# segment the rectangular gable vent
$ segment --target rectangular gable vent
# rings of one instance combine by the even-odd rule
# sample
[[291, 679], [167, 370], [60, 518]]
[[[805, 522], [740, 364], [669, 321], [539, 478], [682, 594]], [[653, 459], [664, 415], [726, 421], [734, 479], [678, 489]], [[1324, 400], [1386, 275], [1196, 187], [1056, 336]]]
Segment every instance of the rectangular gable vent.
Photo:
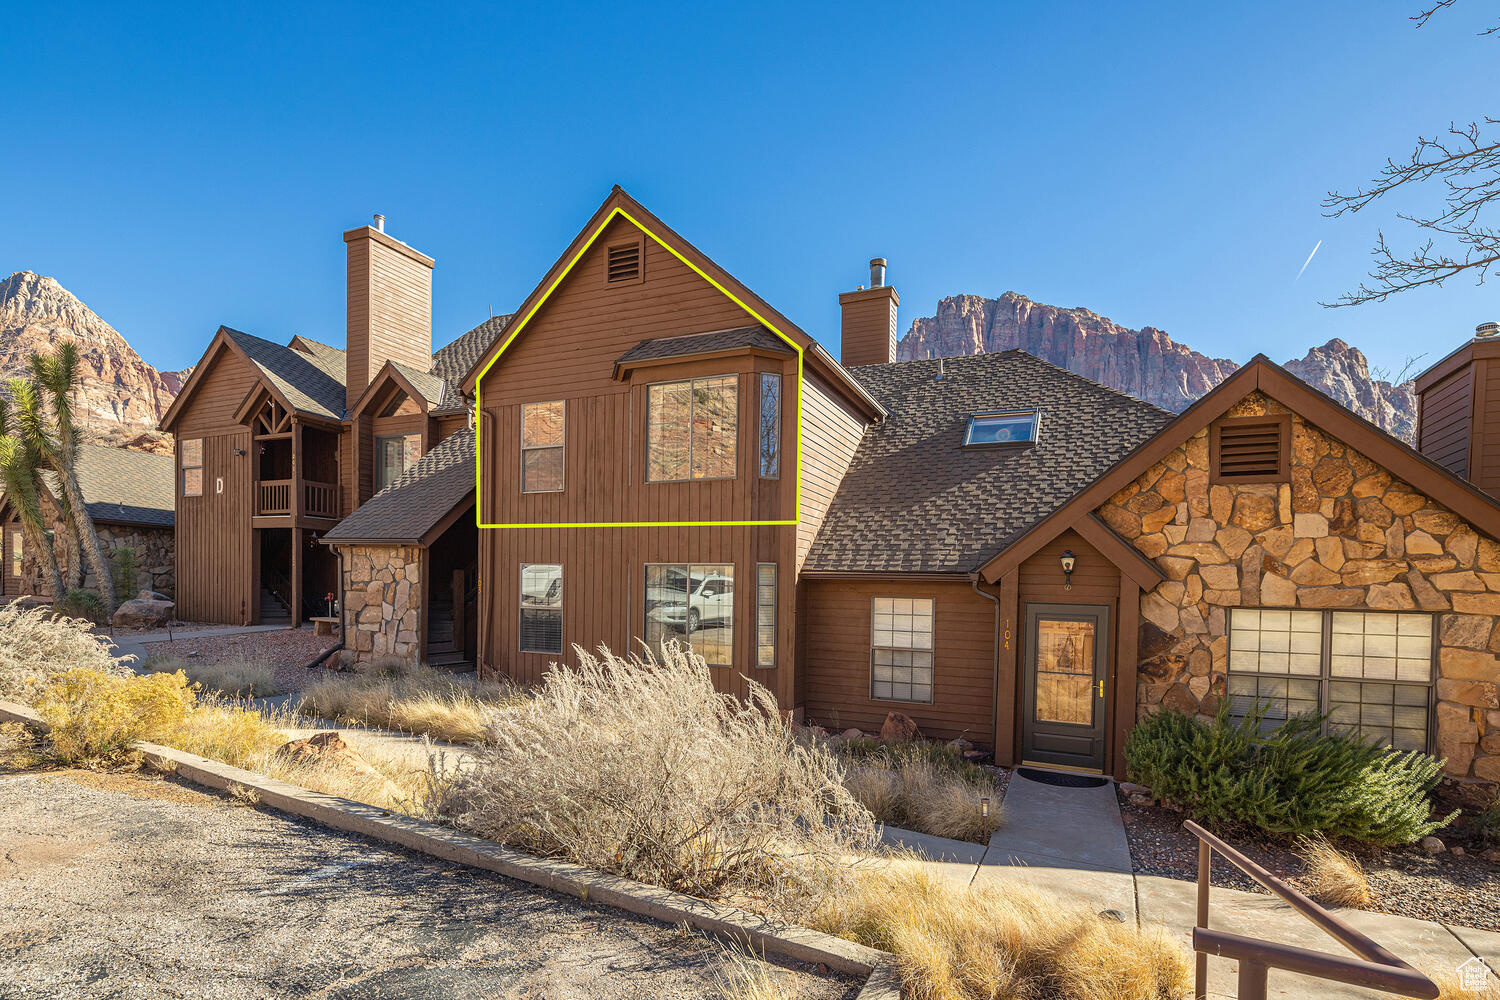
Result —
[[1227, 418], [1212, 425], [1210, 447], [1212, 479], [1217, 482], [1262, 483], [1287, 481], [1289, 476], [1290, 438], [1291, 427], [1289, 414], [1258, 417]]
[[607, 247], [606, 278], [609, 284], [631, 283], [640, 281], [642, 276], [642, 242], [637, 241], [626, 244]]

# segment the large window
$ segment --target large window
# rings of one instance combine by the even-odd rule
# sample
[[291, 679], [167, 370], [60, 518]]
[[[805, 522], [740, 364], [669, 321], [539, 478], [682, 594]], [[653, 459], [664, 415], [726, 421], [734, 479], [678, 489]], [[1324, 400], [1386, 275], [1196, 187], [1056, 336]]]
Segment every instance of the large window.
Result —
[[1425, 613], [1400, 613], [1266, 609], [1231, 609], [1228, 689], [1232, 710], [1243, 716], [1258, 699], [1271, 703], [1265, 722], [1271, 726], [1293, 715], [1327, 712], [1329, 728], [1355, 732], [1401, 750], [1427, 750], [1433, 675], [1433, 616]]
[[759, 446], [760, 476], [766, 478], [780, 478], [781, 425], [781, 375], [763, 372], [760, 376]]
[[872, 604], [871, 696], [875, 699], [927, 703], [932, 701], [933, 672], [934, 600], [930, 598], [873, 597]]
[[183, 496], [201, 496], [203, 484], [203, 443], [201, 439], [184, 439], [180, 441], [179, 450], [181, 458], [181, 487]]
[[733, 654], [735, 589], [733, 564], [646, 564], [645, 571], [644, 614], [646, 643], [656, 649], [664, 641], [675, 639], [688, 644], [712, 666], [730, 666]]
[[774, 668], [776, 664], [777, 626], [777, 565], [773, 563], [758, 563], [757, 568], [756, 603], [757, 657], [756, 666], [760, 668]]
[[729, 375], [650, 385], [647, 391], [647, 482], [657, 482], [735, 478], [736, 460], [738, 377]]
[[562, 607], [562, 566], [553, 564], [522, 564], [521, 571], [519, 650], [525, 652], [561, 654], [563, 650]]
[[565, 407], [563, 401], [522, 404], [521, 412], [522, 492], [556, 492], [564, 489], [565, 421]]
[[416, 464], [421, 454], [421, 436], [417, 434], [379, 436], [376, 441], [375, 486], [377, 492], [395, 482], [409, 468]]

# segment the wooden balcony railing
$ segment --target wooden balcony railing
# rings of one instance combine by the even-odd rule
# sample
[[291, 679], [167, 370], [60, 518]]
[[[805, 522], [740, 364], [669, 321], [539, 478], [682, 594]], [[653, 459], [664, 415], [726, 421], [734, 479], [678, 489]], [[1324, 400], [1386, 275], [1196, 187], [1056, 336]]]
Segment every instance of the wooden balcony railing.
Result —
[[338, 517], [338, 488], [336, 484], [310, 481], [304, 481], [304, 512], [307, 516], [333, 518]]
[[259, 481], [256, 485], [255, 515], [290, 515], [292, 480], [276, 480], [274, 481]]

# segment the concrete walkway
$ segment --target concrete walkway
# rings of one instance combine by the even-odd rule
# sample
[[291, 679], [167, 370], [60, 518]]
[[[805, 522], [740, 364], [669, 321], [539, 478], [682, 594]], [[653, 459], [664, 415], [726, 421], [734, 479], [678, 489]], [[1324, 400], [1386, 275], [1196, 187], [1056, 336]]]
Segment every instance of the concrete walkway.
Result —
[[[1011, 777], [1003, 806], [1005, 823], [984, 846], [891, 829], [884, 830], [884, 842], [920, 851], [944, 878], [978, 887], [1025, 883], [1041, 888], [1096, 911], [1115, 910], [1124, 920], [1167, 926], [1191, 952], [1191, 934], [1196, 918], [1196, 883], [1156, 876], [1134, 874], [1113, 784], [1094, 789], [1064, 788], [1029, 780], [1017, 772]], [[1478, 955], [1500, 974], [1500, 933], [1372, 912], [1341, 910], [1342, 919], [1428, 974], [1451, 972]], [[1348, 954], [1339, 944], [1274, 896], [1214, 887], [1210, 895], [1210, 926], [1335, 954]], [[1272, 970], [1269, 995], [1290, 998], [1369, 998], [1383, 994]], [[1213, 996], [1234, 997], [1238, 963], [1224, 959], [1209, 959], [1209, 990]]]
[[110, 637], [113, 654], [118, 657], [135, 657], [131, 665], [138, 669], [147, 657], [146, 644], [165, 641], [283, 630], [290, 626], [288, 625], [231, 626], [165, 631], [156, 633], [124, 634]]

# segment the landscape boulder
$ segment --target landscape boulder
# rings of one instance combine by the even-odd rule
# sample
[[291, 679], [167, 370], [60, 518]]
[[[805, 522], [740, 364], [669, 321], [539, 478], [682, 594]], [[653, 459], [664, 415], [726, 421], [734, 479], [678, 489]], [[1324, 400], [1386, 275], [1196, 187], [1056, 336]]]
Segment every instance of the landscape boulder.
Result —
[[113, 623], [116, 627], [137, 628], [161, 626], [170, 620], [175, 607], [173, 601], [138, 598], [126, 601], [119, 606], [113, 617]]
[[361, 778], [379, 779], [383, 776], [349, 743], [337, 731], [330, 731], [284, 744], [275, 753], [276, 758], [294, 765], [332, 768], [345, 771]]
[[1442, 853], [1446, 850], [1446, 846], [1442, 840], [1434, 836], [1423, 837], [1420, 843], [1421, 848], [1426, 854], [1433, 855]]
[[920, 729], [912, 718], [904, 713], [896, 711], [890, 711], [880, 729], [880, 739], [889, 742], [913, 742], [921, 739], [922, 735]]

